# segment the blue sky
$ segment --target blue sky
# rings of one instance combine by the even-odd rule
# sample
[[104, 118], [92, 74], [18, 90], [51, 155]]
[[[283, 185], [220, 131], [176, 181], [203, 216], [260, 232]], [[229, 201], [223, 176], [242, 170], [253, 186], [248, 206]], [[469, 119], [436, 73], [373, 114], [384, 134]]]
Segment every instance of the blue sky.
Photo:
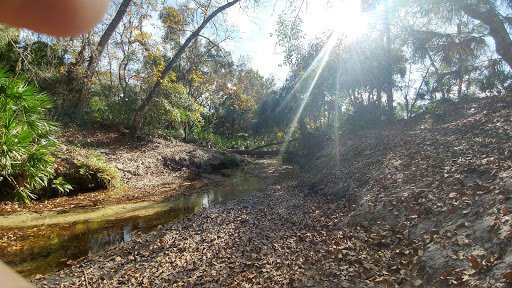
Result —
[[234, 53], [235, 58], [246, 55], [252, 58], [252, 67], [257, 70], [263, 75], [267, 77], [273, 74], [279, 82], [283, 82], [289, 69], [285, 67], [280, 67], [279, 63], [282, 63], [283, 57], [279, 52], [279, 47], [276, 47], [275, 42], [276, 38], [270, 36], [274, 31], [274, 25], [277, 19], [278, 11], [273, 12], [273, 5], [264, 5], [256, 11], [244, 11], [238, 6], [232, 8], [227, 13], [228, 21], [239, 29], [239, 39], [230, 40], [223, 46]]

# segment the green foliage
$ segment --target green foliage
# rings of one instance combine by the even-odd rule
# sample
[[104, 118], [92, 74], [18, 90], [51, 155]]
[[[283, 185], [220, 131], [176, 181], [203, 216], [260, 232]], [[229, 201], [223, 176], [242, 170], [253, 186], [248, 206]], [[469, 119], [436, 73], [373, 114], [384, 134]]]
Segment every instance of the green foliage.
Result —
[[208, 147], [213, 147], [219, 149], [250, 149], [257, 146], [264, 145], [264, 141], [252, 138], [247, 134], [243, 133], [239, 133], [234, 139], [215, 134], [211, 128], [205, 125], [206, 126], [197, 127], [194, 132], [193, 136], [197, 142]]
[[454, 101], [450, 99], [441, 99], [437, 101], [433, 101], [427, 105], [426, 105], [424, 109], [425, 113], [427, 113], [426, 118], [429, 118], [430, 115], [442, 116], [446, 115], [446, 114], [449, 109], [449, 105]]
[[138, 101], [137, 94], [131, 87], [127, 87], [125, 95], [117, 86], [106, 83], [100, 83], [93, 86], [91, 93], [91, 100], [89, 104], [89, 115], [90, 119], [104, 123], [112, 126], [129, 127], [133, 116], [139, 104]]
[[[121, 186], [121, 172], [115, 167], [111, 165], [106, 158], [99, 153], [95, 151], [78, 148], [70, 148], [72, 156], [76, 162], [64, 178], [74, 186], [78, 186], [80, 189], [89, 190], [95, 190], [103, 188], [115, 188]], [[81, 175], [81, 177], [77, 177], [77, 175]]]
[[58, 190], [59, 194], [60, 195], [58, 196], [67, 194], [69, 191], [73, 190], [73, 187], [68, 183], [64, 181], [62, 177], [60, 177], [58, 178], [53, 180], [52, 187]]
[[231, 154], [226, 154], [222, 159], [220, 165], [222, 169], [227, 169], [239, 167], [240, 163], [238, 159], [235, 155]]
[[359, 102], [352, 105], [351, 109], [346, 112], [342, 120], [342, 124], [343, 130], [347, 132], [352, 133], [373, 128], [378, 127], [382, 124], [384, 114], [383, 108], [379, 106], [374, 103], [371, 103], [366, 105]]
[[20, 57], [15, 45], [13, 45], [17, 43], [7, 37], [7, 41], [4, 41], [0, 42], [0, 64], [1, 66], [6, 68], [7, 70], [11, 72], [15, 72], [16, 68], [19, 58]]
[[64, 57], [60, 54], [58, 50], [50, 44], [43, 41], [37, 41], [30, 43], [23, 46], [23, 51], [28, 59], [24, 59], [29, 63], [25, 63], [33, 69], [43, 70], [54, 69], [59, 69], [64, 64]]
[[[182, 139], [185, 135], [185, 130], [202, 125], [202, 120], [200, 116], [201, 108], [186, 92], [183, 86], [174, 82], [173, 84], [165, 84], [160, 92], [159, 96], [152, 104], [146, 113], [142, 126], [142, 132], [143, 136], [150, 137], [175, 138]], [[123, 93], [116, 85], [111, 85], [107, 83], [100, 83], [92, 87], [91, 95], [92, 97], [89, 105], [88, 116], [90, 120], [98, 121], [111, 126], [129, 127], [139, 103], [139, 98], [140, 94], [131, 87], [127, 87]]]
[[17, 28], [13, 28], [13, 27], [2, 24], [0, 24], [0, 44], [3, 44], [12, 40], [16, 41], [16, 43], [19, 36], [19, 29]]
[[182, 5], [177, 9], [171, 6], [166, 6], [160, 11], [159, 16], [160, 20], [164, 27], [166, 33], [164, 33], [164, 42], [169, 43], [175, 47], [179, 47], [181, 39], [185, 33], [184, 33], [186, 28], [189, 24], [189, 22], [193, 19], [189, 19], [191, 15], [191, 11], [186, 5]]
[[54, 174], [54, 159], [51, 154], [58, 146], [57, 141], [52, 137], [58, 130], [58, 124], [49, 121], [45, 113], [52, 105], [48, 95], [41, 93], [35, 88], [29, 85], [21, 78], [11, 76], [6, 69], [1, 69], [0, 75], [0, 179], [8, 182], [13, 189], [15, 200], [21, 203], [30, 203], [30, 199], [35, 199], [38, 189], [47, 185], [48, 181]]
[[283, 163], [295, 164], [302, 169], [306, 168], [314, 159], [324, 147], [325, 144], [329, 142], [328, 140], [332, 138], [332, 129], [327, 129], [320, 128], [310, 131], [308, 131], [306, 135], [301, 135], [301, 141], [296, 141], [290, 145], [283, 155]]
[[504, 61], [491, 61], [488, 66], [487, 69], [478, 82], [478, 87], [481, 92], [486, 93], [512, 93], [512, 72], [505, 67]]
[[284, 64], [293, 67], [297, 65], [302, 57], [303, 51], [304, 50], [302, 41], [305, 37], [301, 26], [303, 22], [302, 18], [297, 15], [288, 16], [284, 13], [279, 15], [277, 23], [276, 31], [277, 39], [277, 44], [284, 49], [285, 56], [284, 57]]
[[[281, 105], [285, 102], [286, 90], [282, 89], [281, 94], [277, 91], [271, 91], [266, 99], [260, 104], [255, 112], [257, 119], [254, 123], [252, 128], [252, 132], [257, 135], [261, 135], [270, 134], [278, 128], [282, 130], [285, 129], [287, 122], [289, 119], [290, 110], [290, 105]], [[285, 112], [284, 109], [288, 109]]]
[[211, 128], [207, 126], [203, 126], [201, 127], [197, 127], [194, 132], [195, 137], [197, 138], [197, 142], [198, 142], [208, 147], [217, 147], [217, 145], [221, 142], [220, 137], [220, 136], [214, 134]]
[[186, 137], [185, 133], [192, 128], [202, 124], [202, 120], [200, 116], [201, 108], [186, 92], [184, 87], [176, 83], [164, 85], [158, 99], [154, 101], [146, 113], [143, 123], [142, 130], [143, 135], [153, 137], [171, 137], [180, 139]]
[[19, 75], [23, 75], [27, 82], [34, 84], [39, 90], [49, 94], [52, 98], [53, 105], [51, 112], [62, 110], [65, 99], [65, 93], [68, 83], [65, 82], [66, 78], [61, 68], [65, 63], [63, 53], [57, 48], [55, 44], [45, 42], [41, 40], [30, 42], [20, 42], [19, 32], [14, 29], [3, 29], [0, 25], [0, 66], [6, 68], [9, 72]]
[[119, 187], [121, 184], [121, 172], [114, 167], [110, 165], [106, 159], [102, 156], [97, 153], [92, 152], [89, 156], [85, 161], [79, 163], [80, 167], [80, 174], [85, 175], [97, 175], [103, 187], [112, 188]]

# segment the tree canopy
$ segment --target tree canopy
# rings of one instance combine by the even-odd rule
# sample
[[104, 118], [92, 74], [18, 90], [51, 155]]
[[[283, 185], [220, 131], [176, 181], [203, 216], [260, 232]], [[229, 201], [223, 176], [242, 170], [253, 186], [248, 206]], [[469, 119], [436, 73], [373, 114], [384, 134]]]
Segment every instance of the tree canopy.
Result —
[[112, 2], [103, 21], [90, 32], [73, 38], [56, 38], [3, 26], [0, 32], [0, 64], [12, 73], [22, 75], [31, 83], [50, 95], [54, 104], [50, 112], [56, 120], [83, 123], [100, 121], [124, 131], [128, 128], [130, 138], [135, 142], [140, 137], [175, 137], [186, 141], [220, 143], [225, 146], [248, 146], [300, 137], [303, 147], [321, 145], [310, 141], [343, 131], [365, 129], [401, 118], [412, 117], [443, 99], [461, 99], [511, 91], [512, 48], [510, 37], [512, 4], [508, 1], [438, 0], [406, 1], [361, 1], [360, 11], [369, 17], [368, 29], [355, 36], [347, 36], [347, 27], [337, 27], [333, 24], [325, 30], [318, 30], [312, 38], [303, 18], [309, 9], [326, 5], [324, 9], [342, 9], [329, 3], [291, 0], [273, 4], [276, 16], [272, 36], [275, 46], [289, 72], [284, 83], [277, 83], [272, 75], [263, 75], [251, 66], [250, 58], [241, 56], [224, 43], [236, 41], [236, 29], [226, 17], [226, 12], [232, 9], [245, 9], [246, 15], [239, 16], [250, 18], [251, 12], [269, 8], [258, 1], [240, 0], [225, 1], [215, 0], [180, 1], [118, 0]]

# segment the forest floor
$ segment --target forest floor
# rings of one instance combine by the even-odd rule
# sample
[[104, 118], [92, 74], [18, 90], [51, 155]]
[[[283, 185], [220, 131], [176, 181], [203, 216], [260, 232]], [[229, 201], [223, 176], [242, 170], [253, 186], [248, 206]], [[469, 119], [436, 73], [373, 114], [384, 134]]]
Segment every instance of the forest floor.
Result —
[[39, 287], [447, 287], [512, 287], [512, 281], [512, 182], [512, 96], [497, 96], [480, 99], [473, 99], [451, 104], [440, 114], [422, 115], [394, 125], [347, 136], [328, 144], [307, 169], [270, 176], [269, 186], [264, 190], [159, 228], [147, 235], [137, 235], [134, 240], [89, 256], [74, 266], [50, 275], [34, 277], [31, 281]]

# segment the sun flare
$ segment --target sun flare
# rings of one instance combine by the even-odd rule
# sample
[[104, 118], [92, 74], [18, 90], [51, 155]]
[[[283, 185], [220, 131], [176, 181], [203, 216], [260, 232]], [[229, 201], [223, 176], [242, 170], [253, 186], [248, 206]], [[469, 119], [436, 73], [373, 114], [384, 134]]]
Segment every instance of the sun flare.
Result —
[[329, 30], [333, 32], [339, 37], [343, 37], [350, 41], [355, 39], [364, 34], [368, 30], [369, 20], [369, 15], [361, 11], [361, 0], [339, 0], [337, 1], [330, 1], [324, 12], [325, 14], [317, 17], [320, 17], [316, 20], [319, 22]]
[[308, 20], [313, 21], [316, 32], [321, 31], [330, 31], [331, 33], [322, 49], [296, 84], [293, 90], [286, 97], [290, 97], [299, 86], [303, 85], [309, 75], [313, 75], [311, 82], [306, 84], [309, 88], [304, 95], [298, 110], [292, 122], [289, 127], [285, 140], [280, 150], [281, 157], [288, 145], [297, 126], [299, 118], [320, 75], [329, 58], [331, 52], [338, 42], [338, 39], [342, 38], [346, 41], [353, 41], [367, 32], [370, 18], [369, 15], [362, 12], [360, 0], [330, 0], [326, 8], [311, 14]]

